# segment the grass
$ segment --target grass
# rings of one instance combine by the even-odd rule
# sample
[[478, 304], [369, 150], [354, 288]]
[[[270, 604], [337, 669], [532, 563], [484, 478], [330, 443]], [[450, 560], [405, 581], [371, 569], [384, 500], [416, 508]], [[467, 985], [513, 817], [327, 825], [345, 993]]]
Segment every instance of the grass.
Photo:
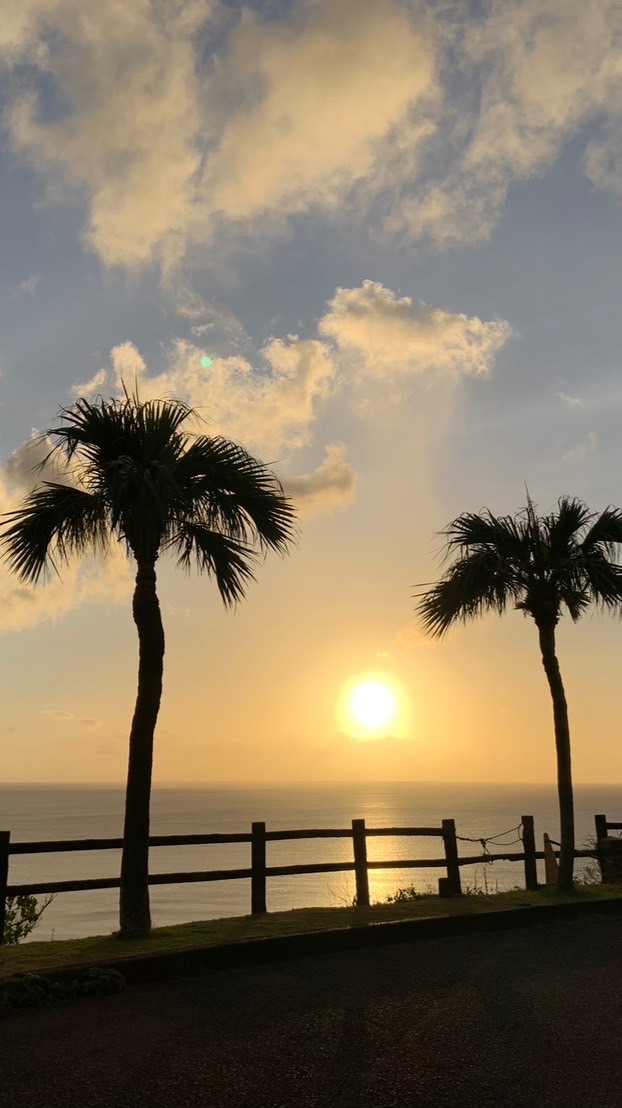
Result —
[[72, 965], [94, 965], [142, 954], [181, 952], [196, 948], [333, 929], [374, 925], [400, 920], [460, 915], [502, 910], [515, 910], [542, 905], [611, 899], [622, 894], [622, 887], [614, 885], [577, 886], [572, 893], [563, 894], [554, 889], [542, 889], [532, 893], [519, 889], [486, 895], [479, 894], [444, 900], [433, 894], [395, 905], [383, 904], [367, 908], [310, 908], [271, 913], [261, 916], [238, 917], [191, 923], [154, 929], [147, 939], [124, 940], [114, 935], [50, 942], [31, 942], [12, 947], [0, 947], [0, 981], [19, 973], [39, 972]]

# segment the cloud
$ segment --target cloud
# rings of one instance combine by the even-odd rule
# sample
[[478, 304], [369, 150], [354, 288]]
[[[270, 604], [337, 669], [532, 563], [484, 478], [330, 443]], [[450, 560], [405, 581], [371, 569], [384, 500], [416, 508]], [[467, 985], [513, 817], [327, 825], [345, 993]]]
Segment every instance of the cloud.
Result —
[[[512, 332], [506, 321], [488, 321], [428, 305], [405, 295], [401, 297], [379, 283], [367, 279], [360, 288], [338, 289], [318, 323], [319, 338], [302, 339], [297, 335], [271, 336], [255, 354], [219, 357], [213, 347], [203, 348], [204, 334], [214, 334], [210, 322], [192, 328], [196, 341], [176, 338], [165, 351], [166, 367], [160, 374], [150, 374], [142, 354], [132, 342], [120, 343], [111, 350], [109, 368], [99, 371], [91, 381], [73, 387], [72, 392], [87, 395], [106, 388], [120, 395], [123, 381], [130, 390], [137, 386], [142, 399], [177, 396], [190, 404], [207, 420], [209, 433], [228, 436], [270, 460], [308, 444], [317, 416], [332, 396], [352, 390], [364, 376], [398, 382], [406, 376], [434, 372], [455, 377], [489, 373], [493, 360]], [[316, 480], [345, 481], [345, 472], [338, 448], [332, 446]], [[238, 320], [218, 308], [212, 321], [238, 333], [247, 348], [251, 344]], [[207, 353], [213, 362], [208, 368], [200, 364]]]
[[618, 198], [622, 200], [622, 138], [621, 134], [622, 118], [622, 104], [619, 111], [609, 122], [603, 130], [602, 137], [589, 143], [585, 152], [585, 171], [588, 178], [596, 188], [609, 192]]
[[106, 368], [102, 367], [88, 380], [82, 383], [78, 383], [72, 386], [71, 391], [73, 395], [88, 398], [92, 397], [100, 393], [107, 380], [108, 375]]
[[107, 266], [141, 267], [157, 258], [163, 263], [177, 256], [176, 229], [183, 226], [200, 160], [198, 138], [203, 126], [192, 36], [210, 16], [210, 3], [186, 2], [143, 3], [139, 0], [85, 6], [69, 0], [27, 0], [0, 34], [0, 54], [18, 66], [27, 60], [32, 75], [37, 70], [55, 94], [43, 104], [40, 80], [19, 81], [5, 115], [13, 147], [43, 178], [49, 200], [66, 197], [68, 188], [88, 202], [88, 219], [83, 238]]
[[33, 275], [19, 283], [16, 287], [16, 293], [18, 294], [25, 293], [31, 295], [34, 293], [40, 281], [39, 275]]
[[[60, 578], [52, 574], [47, 584], [34, 587], [21, 584], [4, 563], [0, 563], [0, 631], [18, 630], [61, 617], [80, 605], [95, 602], [119, 603], [126, 602], [131, 594], [132, 583], [129, 564], [122, 547], [118, 544], [112, 546], [108, 555], [103, 561], [88, 559], [81, 563], [74, 563], [62, 569]], [[42, 466], [52, 443], [33, 432], [33, 437], [16, 450], [0, 467], [0, 514], [15, 510], [29, 491], [41, 480], [59, 480], [72, 482], [71, 471], [62, 470], [51, 461]]]
[[[410, 652], [414, 650], [427, 649], [438, 645], [438, 641], [426, 634], [420, 621], [415, 619], [401, 626], [391, 638], [384, 649], [377, 652], [376, 657], [390, 657]], [[451, 630], [445, 641], [452, 634]]]
[[588, 143], [585, 153], [586, 171], [595, 186], [620, 193], [622, 89], [619, 61], [622, 44], [622, 10], [617, 0], [567, 0], [562, 6], [555, 0], [525, 0], [519, 5], [509, 5], [503, 0], [491, 0], [485, 18], [470, 18], [468, 5], [463, 6], [464, 17], [448, 28], [450, 41], [459, 49], [462, 104], [453, 104], [439, 132], [439, 145], [444, 145], [444, 172], [432, 175], [422, 188], [397, 200], [385, 224], [391, 233], [430, 238], [443, 247], [453, 242], [473, 242], [488, 238], [499, 220], [510, 186], [544, 173], [555, 163], [567, 141], [587, 123], [600, 128], [599, 136]]
[[578, 443], [563, 455], [562, 460], [564, 461], [583, 458], [594, 451], [598, 445], [598, 439], [594, 432], [590, 431], [584, 440]]
[[[398, 0], [384, 0], [382, 5], [351, 0], [307, 0], [287, 6], [281, 19], [263, 19], [247, 8], [229, 19], [231, 34], [222, 38], [224, 24], [213, 24], [222, 37], [206, 58], [205, 31], [210, 32], [213, 4], [175, 0], [155, 4], [132, 0], [126, 4], [78, 5], [71, 0], [25, 0], [0, 33], [0, 54], [9, 65], [20, 66], [20, 80], [12, 86], [5, 118], [14, 151], [40, 175], [49, 201], [72, 196], [88, 210], [83, 240], [106, 265], [137, 269], [157, 262], [174, 285], [188, 248], [214, 240], [226, 224], [253, 229], [257, 218], [279, 228], [290, 215], [317, 209], [334, 212], [358, 184], [376, 191], [394, 185], [394, 170], [413, 176], [421, 143], [432, 133], [438, 93], [433, 19], [419, 9], [415, 20]], [[201, 310], [190, 290], [178, 288], [186, 315]]]
[[320, 335], [332, 338], [341, 351], [363, 356], [370, 373], [380, 377], [421, 373], [432, 370], [464, 374], [480, 374], [489, 372], [495, 356], [510, 336], [511, 328], [506, 321], [483, 321], [476, 316], [472, 317], [429, 306], [408, 296], [400, 297], [379, 283], [367, 279], [360, 288], [351, 289], [339, 288], [319, 324]]
[[[351, 0], [319, 0], [299, 6], [290, 23], [263, 22], [246, 9], [232, 36], [228, 53], [215, 77], [221, 80], [226, 68], [235, 84], [238, 102], [230, 113], [204, 176], [213, 209], [234, 220], [248, 220], [262, 212], [295, 213], [317, 207], [332, 209], [346, 196], [354, 183], [368, 178], [394, 148], [397, 133], [407, 130], [410, 139], [407, 157], [412, 158], [419, 137], [412, 118], [413, 107], [436, 94], [434, 49], [429, 37], [427, 21], [419, 19], [420, 31], [401, 3], [385, 0], [382, 5]], [[426, 134], [430, 126], [419, 120], [420, 133]]]
[[575, 408], [583, 405], [584, 401], [580, 398], [561, 392], [556, 392], [555, 394], [568, 408]]
[[326, 447], [324, 460], [312, 473], [283, 480], [285, 492], [293, 498], [302, 517], [312, 517], [329, 514], [336, 510], [344, 510], [351, 506], [355, 498], [357, 478], [355, 472], [346, 460], [346, 448], [341, 444], [333, 444]]
[[101, 719], [89, 717], [79, 717], [70, 711], [53, 709], [42, 710], [40, 714], [51, 717], [62, 722], [72, 722], [80, 725], [90, 730], [94, 730], [99, 729], [103, 722]]
[[568, 141], [590, 125], [584, 148], [585, 172], [594, 185], [622, 196], [622, 85], [619, 62], [622, 45], [622, 9], [616, 0], [525, 0], [520, 5], [494, 0], [478, 5], [392, 0], [299, 0], [265, 16], [247, 7], [234, 11], [209, 0], [133, 0], [95, 5], [66, 0], [23, 0], [2, 18], [0, 58], [20, 76], [7, 84], [5, 121], [14, 151], [39, 174], [49, 200], [74, 198], [85, 210], [84, 242], [107, 265], [137, 269], [157, 264], [186, 318], [200, 317], [202, 304], [187, 275], [187, 262], [203, 264], [206, 243], [229, 251], [245, 235], [281, 234], [295, 215], [361, 220], [403, 240], [427, 238], [440, 246], [486, 239], [499, 221], [510, 187], [549, 170]]
[[271, 453], [298, 448], [306, 442], [320, 404], [330, 393], [337, 371], [329, 346], [319, 340], [303, 340], [294, 334], [284, 339], [271, 337], [259, 351], [256, 367], [243, 356], [215, 357], [209, 369], [200, 364], [205, 351], [189, 340], [176, 339], [168, 350], [168, 368], [161, 374], [149, 375], [143, 357], [132, 343], [123, 343], [113, 348], [111, 355], [113, 385], [119, 391], [122, 378], [130, 388], [137, 382], [141, 397], [182, 397], [207, 418], [210, 434], [222, 433], [261, 453]]

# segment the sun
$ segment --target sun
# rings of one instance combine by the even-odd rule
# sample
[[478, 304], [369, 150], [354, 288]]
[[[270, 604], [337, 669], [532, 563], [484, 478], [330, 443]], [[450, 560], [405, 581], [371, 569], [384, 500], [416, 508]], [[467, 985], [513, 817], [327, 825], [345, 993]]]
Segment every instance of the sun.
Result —
[[412, 715], [409, 696], [400, 682], [393, 674], [380, 670], [370, 670], [353, 676], [341, 686], [337, 708], [337, 715], [340, 732], [359, 742], [388, 739], [405, 739], [410, 737]]
[[395, 717], [397, 710], [396, 698], [388, 685], [378, 680], [367, 680], [356, 685], [352, 692], [350, 702], [350, 709], [355, 720], [366, 728], [375, 729], [386, 727]]

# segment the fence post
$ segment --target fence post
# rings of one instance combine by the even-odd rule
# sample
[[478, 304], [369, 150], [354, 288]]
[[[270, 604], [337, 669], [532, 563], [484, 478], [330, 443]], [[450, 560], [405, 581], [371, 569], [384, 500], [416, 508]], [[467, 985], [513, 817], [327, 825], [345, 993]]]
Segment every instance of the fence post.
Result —
[[601, 883], [608, 883], [608, 877], [604, 866], [601, 852], [599, 846], [600, 840], [608, 838], [608, 825], [606, 815], [599, 814], [594, 816], [595, 824], [597, 858], [601, 873]]
[[365, 819], [352, 819], [352, 831], [356, 889], [356, 907], [369, 907], [370, 903], [367, 861]]
[[597, 840], [608, 837], [608, 824], [606, 815], [595, 815], [595, 831]]
[[267, 913], [266, 902], [266, 827], [265, 822], [252, 822], [251, 859], [251, 914], [263, 914]]
[[10, 831], [0, 831], [0, 946], [4, 941], [4, 937], [6, 913], [6, 892], [8, 884], [9, 853], [10, 839]]
[[447, 879], [445, 883], [442, 878], [439, 882], [439, 896], [457, 896], [462, 894], [455, 821], [451, 819], [442, 819], [442, 835], [444, 844], [447, 870]]
[[537, 891], [538, 885], [534, 817], [530, 815], [522, 815], [521, 819], [523, 832], [522, 833], [524, 853], [525, 888], [530, 891]]

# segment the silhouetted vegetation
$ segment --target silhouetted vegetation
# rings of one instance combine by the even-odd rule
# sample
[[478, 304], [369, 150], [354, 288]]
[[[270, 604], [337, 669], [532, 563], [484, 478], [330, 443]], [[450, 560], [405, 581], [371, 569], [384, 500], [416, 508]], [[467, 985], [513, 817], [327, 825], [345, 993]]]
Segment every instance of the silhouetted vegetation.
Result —
[[84, 971], [74, 978], [60, 981], [53, 981], [43, 975], [32, 973], [27, 973], [0, 986], [0, 1014], [14, 1009], [50, 1007], [55, 1004], [65, 1001], [83, 998], [113, 995], [122, 991], [126, 985], [123, 975], [115, 969], [95, 966]]
[[47, 897], [42, 903], [38, 902], [35, 896], [27, 895], [6, 897], [5, 906], [4, 930], [1, 941], [6, 945], [15, 945], [31, 934], [38, 923], [44, 911], [55, 898], [53, 894]]
[[196, 414], [181, 401], [142, 401], [125, 393], [125, 399], [91, 402], [82, 398], [60, 413], [60, 424], [44, 433], [53, 442], [50, 456], [63, 464], [67, 483], [43, 481], [28, 495], [20, 508], [11, 514], [2, 539], [9, 564], [24, 582], [35, 583], [49, 570], [77, 555], [106, 551], [112, 541], [121, 542], [137, 567], [132, 609], [139, 640], [138, 691], [130, 735], [120, 894], [120, 929], [124, 936], [144, 936], [151, 927], [148, 880], [149, 819], [154, 733], [160, 705], [165, 641], [156, 585], [156, 563], [161, 554], [172, 553], [186, 571], [192, 566], [214, 578], [224, 605], [231, 606], [243, 598], [258, 557], [270, 550], [285, 553], [294, 535], [294, 510], [273, 473], [241, 447], [221, 437], [188, 434], [182, 427]]
[[566, 698], [556, 651], [556, 626], [565, 611], [575, 623], [591, 605], [617, 611], [622, 601], [622, 567], [616, 561], [622, 541], [622, 511], [610, 507], [597, 515], [577, 498], [561, 497], [554, 512], [539, 517], [530, 498], [525, 508], [514, 516], [496, 516], [488, 510], [463, 514], [452, 521], [444, 532], [447, 556], [456, 556], [440, 581], [419, 595], [418, 607], [424, 626], [431, 635], [442, 637], [457, 621], [467, 621], [491, 611], [503, 614], [511, 605], [533, 619], [537, 627], [542, 660], [553, 703], [561, 835], [559, 887], [569, 891], [573, 882], [574, 819], [569, 722]]

